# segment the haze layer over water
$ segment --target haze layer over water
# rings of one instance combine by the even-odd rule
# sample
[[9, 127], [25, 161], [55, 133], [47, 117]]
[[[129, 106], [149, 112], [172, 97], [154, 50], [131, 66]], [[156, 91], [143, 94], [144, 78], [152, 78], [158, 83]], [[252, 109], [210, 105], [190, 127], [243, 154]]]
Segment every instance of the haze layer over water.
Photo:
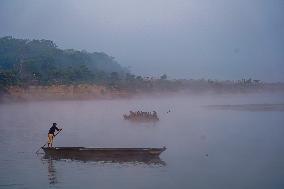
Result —
[[[0, 188], [91, 188], [95, 187], [100, 188], [202, 188], [284, 188], [284, 166], [283, 135], [284, 112], [275, 110], [267, 111], [247, 111], [243, 109], [236, 111], [221, 109], [207, 108], [206, 105], [280, 104], [284, 104], [283, 95], [261, 95], [233, 96], [224, 95], [220, 96], [184, 96], [166, 97], [95, 101], [67, 101], [35, 102], [0, 104]], [[46, 142], [48, 130], [52, 123], [56, 121], [63, 130], [55, 139], [55, 146], [113, 147], [159, 147], [166, 146], [167, 150], [161, 154], [161, 158], [166, 165], [149, 165], [141, 163], [120, 163], [89, 162], [65, 160], [52, 160], [43, 158], [43, 154], [37, 155], [33, 153]], [[122, 115], [129, 112], [129, 110], [157, 111], [160, 121], [156, 123], [134, 123], [123, 119]]]

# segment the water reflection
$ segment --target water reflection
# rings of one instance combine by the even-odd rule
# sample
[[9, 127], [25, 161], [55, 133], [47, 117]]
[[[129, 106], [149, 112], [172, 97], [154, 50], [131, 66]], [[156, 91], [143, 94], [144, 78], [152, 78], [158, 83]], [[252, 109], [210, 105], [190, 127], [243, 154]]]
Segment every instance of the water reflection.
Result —
[[54, 155], [50, 155], [44, 154], [46, 155], [42, 156], [41, 160], [44, 165], [47, 164], [48, 178], [49, 184], [52, 185], [58, 184], [59, 182], [57, 175], [56, 167], [55, 165], [57, 161], [61, 161], [64, 160], [68, 163], [70, 161], [66, 161], [67, 160], [83, 162], [83, 163], [92, 162], [99, 163], [99, 165], [105, 164], [109, 166], [111, 164], [115, 164], [131, 166], [141, 165], [154, 166], [152, 165], [160, 167], [162, 166], [166, 166], [166, 163], [158, 157], [141, 158], [137, 157], [127, 157], [129, 158], [124, 157], [120, 158], [114, 157], [98, 157], [78, 156], [70, 156]]
[[[107, 164], [111, 163], [124, 164], [128, 164], [137, 165], [135, 164], [153, 165], [166, 166], [166, 163], [158, 157], [95, 157], [85, 156], [81, 156], [71, 155], [73, 156], [67, 155], [69, 156], [63, 155], [51, 155], [45, 154], [43, 157], [43, 159], [47, 160], [52, 163], [52, 161], [61, 160], [66, 160], [66, 159], [74, 161], [87, 162], [97, 162], [101, 164], [107, 163]], [[53, 167], [53, 165], [50, 166]]]
[[56, 184], [58, 183], [57, 174], [56, 176], [56, 171], [54, 163], [54, 159], [50, 158], [46, 158], [44, 157], [42, 158], [42, 162], [43, 164], [47, 163], [48, 176], [49, 184], [52, 185]]

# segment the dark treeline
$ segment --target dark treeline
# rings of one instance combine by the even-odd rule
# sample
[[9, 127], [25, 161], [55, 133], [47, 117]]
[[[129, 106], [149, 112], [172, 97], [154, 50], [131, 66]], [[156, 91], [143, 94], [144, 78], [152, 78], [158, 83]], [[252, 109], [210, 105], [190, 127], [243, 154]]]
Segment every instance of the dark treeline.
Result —
[[71, 49], [67, 50], [63, 50], [58, 48], [55, 43], [49, 40], [38, 40], [16, 39], [12, 37], [4, 37], [0, 39], [0, 92], [4, 91], [10, 86], [18, 86], [25, 87], [33, 85], [66, 85], [91, 84], [104, 85], [111, 89], [120, 90], [124, 90], [128, 92], [138, 93], [143, 92], [170, 92], [185, 91], [195, 93], [210, 91], [221, 92], [239, 92], [267, 90], [269, 91], [284, 90], [283, 83], [266, 84], [258, 80], [248, 79], [244, 79], [237, 81], [221, 81], [200, 79], [198, 80], [186, 80], [182, 79], [176, 80], [169, 80], [165, 74], [158, 78], [143, 77], [132, 74], [125, 68], [119, 65], [113, 58], [104, 53], [80, 51]]
[[99, 53], [97, 52], [91, 53], [84, 51], [79, 51], [71, 49], [65, 50], [59, 49], [54, 42], [47, 40], [37, 40], [17, 39], [10, 37], [0, 38], [0, 76], [1, 86], [18, 85], [33, 85], [37, 84], [40, 85], [63, 84], [90, 83], [95, 83], [99, 84], [104, 83], [122, 75], [125, 75], [128, 71], [117, 63], [114, 58], [104, 53]]

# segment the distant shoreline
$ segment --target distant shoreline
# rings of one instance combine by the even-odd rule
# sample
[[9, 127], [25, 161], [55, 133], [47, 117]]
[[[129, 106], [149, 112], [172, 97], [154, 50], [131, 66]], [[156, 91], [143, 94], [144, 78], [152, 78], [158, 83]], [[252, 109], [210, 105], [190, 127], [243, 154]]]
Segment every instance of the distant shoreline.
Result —
[[78, 85], [58, 85], [42, 86], [38, 85], [34, 86], [33, 85], [24, 87], [16, 86], [11, 86], [7, 88], [5, 94], [1, 97], [3, 97], [7, 100], [21, 101], [38, 100], [74, 100], [87, 99], [85, 100], [92, 99], [102, 99], [123, 98], [128, 97], [131, 95], [125, 91], [121, 90], [122, 91], [106, 88], [108, 87], [98, 85], [88, 84], [80, 84]]
[[146, 95], [154, 96], [167, 95], [183, 94], [187, 95], [214, 94], [237, 94], [270, 93], [284, 93], [284, 85], [264, 84], [260, 87], [251, 86], [245, 87], [237, 87], [233, 85], [220, 88], [214, 88], [206, 86], [204, 88], [188, 85], [186, 88], [183, 84], [182, 87], [176, 88], [173, 90], [170, 88], [166, 89], [156, 88], [149, 90], [140, 89], [132, 90], [93, 84], [79, 84], [75, 85], [50, 85], [44, 86], [40, 85], [20, 86], [11, 86], [7, 87], [5, 93], [2, 93], [0, 96], [1, 101], [34, 101], [57, 100], [90, 100], [109, 99], [130, 98], [135, 96]]
[[193, 79], [169, 79], [165, 73], [159, 77], [146, 77], [133, 74], [126, 68], [120, 65], [113, 57], [101, 52], [90, 52], [71, 49], [60, 49], [52, 40], [40, 40], [18, 39], [8, 36], [0, 38], [0, 99], [16, 101], [35, 100], [62, 100], [105, 99], [128, 98], [133, 96], [146, 95], [155, 96], [173, 94], [239, 94], [271, 92], [284, 92], [284, 83], [266, 83], [258, 79], [252, 78], [242, 78], [238, 80], [231, 80]]

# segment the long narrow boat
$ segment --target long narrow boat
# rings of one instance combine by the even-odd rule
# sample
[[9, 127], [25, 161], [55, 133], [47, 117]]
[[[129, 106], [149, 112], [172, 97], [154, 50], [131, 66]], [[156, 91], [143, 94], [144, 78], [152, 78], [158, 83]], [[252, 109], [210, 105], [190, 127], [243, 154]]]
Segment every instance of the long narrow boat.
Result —
[[74, 147], [58, 147], [50, 148], [44, 147], [42, 148], [45, 153], [45, 158], [62, 159], [69, 159], [85, 161], [93, 161], [116, 162], [120, 163], [129, 162], [140, 162], [148, 164], [166, 164], [158, 157], [162, 152], [166, 150], [166, 147], [160, 148], [96, 148]]
[[145, 157], [158, 157], [162, 152], [166, 150], [166, 147], [160, 148], [95, 148], [75, 147], [58, 147], [50, 148], [44, 147], [42, 148], [45, 153], [49, 155], [59, 155], [70, 156], [77, 155], [75, 156], [102, 157], [138, 157], [136, 156]]
[[135, 122], [155, 122], [159, 121], [159, 118], [154, 116], [150, 116], [146, 117], [142, 116], [135, 116], [127, 115], [123, 115], [125, 121], [126, 120], [127, 120]]

